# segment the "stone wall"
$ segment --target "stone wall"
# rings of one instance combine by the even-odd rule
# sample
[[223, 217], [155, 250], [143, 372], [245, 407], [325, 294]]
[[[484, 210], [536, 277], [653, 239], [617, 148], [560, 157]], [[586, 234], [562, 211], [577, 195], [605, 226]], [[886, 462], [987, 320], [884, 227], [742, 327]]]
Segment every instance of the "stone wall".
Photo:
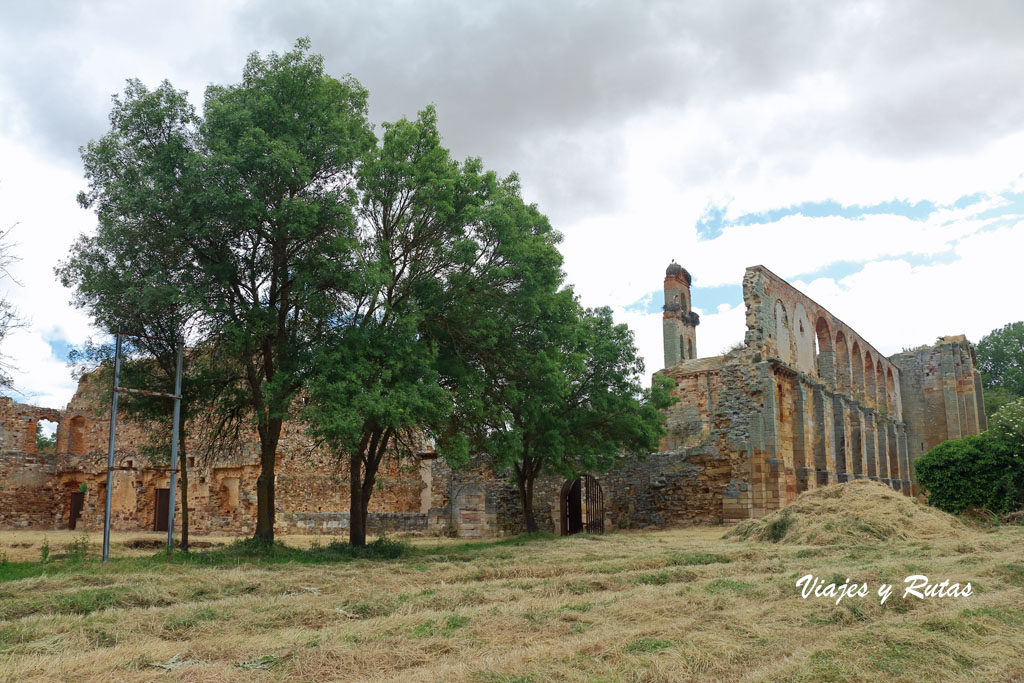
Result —
[[[674, 263], [666, 276], [666, 358], [679, 360], [660, 372], [673, 379], [678, 402], [666, 411], [667, 434], [660, 451], [643, 458], [623, 457], [610, 473], [594, 473], [601, 486], [607, 529], [730, 521], [758, 517], [778, 509], [803, 491], [856, 478], [872, 478], [914, 495], [912, 461], [937, 443], [985, 430], [980, 378], [969, 343], [962, 336], [943, 338], [935, 345], [886, 358], [844, 322], [762, 266], [748, 268], [742, 281], [747, 323], [743, 342], [725, 355], [695, 360], [690, 352], [698, 319], [689, 306], [689, 273]], [[109, 422], [109, 388], [87, 375], [65, 411], [56, 411], [0, 399], [0, 526], [61, 527], [67, 523], [73, 493], [86, 486], [85, 503], [79, 523], [94, 530], [102, 524]], [[402, 463], [392, 454], [383, 464], [370, 506], [370, 532], [425, 531], [473, 538], [521, 532], [524, 526], [517, 487], [508, 475], [495, 475], [486, 468], [456, 472], [435, 458]], [[278, 533], [347, 533], [349, 501], [347, 462], [317, 447], [297, 421], [288, 421], [280, 441], [275, 486]], [[231, 451], [203, 457], [204, 447], [194, 438], [186, 439], [190, 525], [196, 533], [252, 534], [255, 519], [259, 440], [251, 432]], [[165, 437], [153, 426], [121, 418], [118, 423], [111, 526], [126, 529], [153, 529], [157, 492], [169, 486], [167, 467], [142, 455]], [[541, 529], [560, 530], [562, 477], [544, 476], [536, 482], [534, 510]], [[40, 418], [58, 422], [55, 453], [36, 453], [35, 427]]]
[[743, 344], [724, 356], [677, 363], [661, 372], [674, 379], [678, 403], [667, 411], [668, 447], [686, 446], [685, 454], [701, 453], [713, 463], [728, 463], [729, 477], [705, 477], [708, 513], [717, 512], [725, 521], [759, 517], [781, 507], [805, 490], [857, 478], [873, 478], [909, 495], [916, 493], [911, 465], [915, 457], [939, 442], [984, 430], [980, 383], [966, 339], [953, 336], [918, 352], [886, 358], [845, 323], [761, 265], [746, 269], [743, 286], [747, 328]]
[[[78, 523], [80, 529], [102, 528], [106, 490], [106, 469], [109, 434], [109, 392], [87, 374], [65, 411], [40, 408], [0, 398], [0, 526], [65, 528], [69, 520], [72, 494], [85, 485], [84, 505]], [[316, 445], [298, 421], [289, 421], [283, 431], [278, 452], [275, 486], [277, 533], [347, 533], [349, 498], [347, 459], [334, 457]], [[195, 533], [249, 534], [254, 531], [259, 448], [256, 433], [249, 433], [231, 451], [208, 454], [196, 438], [186, 438], [186, 465], [188, 469], [190, 529]], [[118, 417], [110, 526], [116, 530], [154, 529], [158, 491], [169, 487], [168, 463], [155, 462], [145, 455], [167, 438], [155, 426], [133, 422], [123, 411]], [[429, 468], [399, 460], [393, 454], [383, 461], [370, 507], [371, 529], [392, 530], [425, 527], [424, 491], [429, 487]], [[40, 418], [58, 422], [55, 453], [36, 454], [35, 424]], [[181, 527], [180, 497], [176, 504], [176, 524]]]

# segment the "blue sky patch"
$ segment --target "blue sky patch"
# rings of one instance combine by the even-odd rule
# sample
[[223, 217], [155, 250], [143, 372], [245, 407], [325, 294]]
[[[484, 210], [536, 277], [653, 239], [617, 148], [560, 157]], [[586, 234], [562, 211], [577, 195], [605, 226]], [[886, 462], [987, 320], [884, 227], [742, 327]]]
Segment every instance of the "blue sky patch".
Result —
[[[814, 218], [837, 217], [855, 219], [865, 215], [892, 215], [901, 216], [914, 220], [926, 220], [938, 207], [932, 202], [925, 200], [914, 203], [904, 200], [893, 200], [868, 206], [855, 205], [845, 206], [833, 200], [824, 200], [777, 208], [762, 212], [744, 214], [734, 219], [726, 219], [727, 206], [709, 206], [698, 220], [696, 226], [698, 237], [703, 240], [715, 239], [721, 235], [726, 227], [775, 223], [785, 217], [797, 215]], [[970, 204], [981, 200], [972, 194], [957, 201], [966, 201]]]
[[[710, 287], [700, 287], [695, 285], [691, 287], [691, 301], [693, 306], [708, 314], [716, 312], [720, 304], [735, 306], [742, 304], [742, 286], [738, 284], [730, 284]], [[664, 290], [656, 290], [646, 295], [624, 308], [626, 311], [649, 314], [662, 313], [664, 304]]]
[[843, 278], [856, 273], [863, 269], [865, 262], [842, 261], [838, 261], [810, 271], [801, 274], [785, 278], [789, 281], [798, 280], [805, 282], [810, 282], [816, 279], [823, 278], [828, 278], [837, 281]]
[[62, 362], [66, 362], [68, 359], [68, 354], [72, 347], [64, 338], [53, 338], [51, 339], [46, 339], [46, 341], [50, 347], [53, 355], [56, 359]]
[[1000, 196], [1008, 202], [1006, 203], [986, 210], [974, 217], [977, 219], [986, 219], [1001, 218], [1010, 215], [1020, 215], [1024, 214], [1024, 193], [1007, 193]]

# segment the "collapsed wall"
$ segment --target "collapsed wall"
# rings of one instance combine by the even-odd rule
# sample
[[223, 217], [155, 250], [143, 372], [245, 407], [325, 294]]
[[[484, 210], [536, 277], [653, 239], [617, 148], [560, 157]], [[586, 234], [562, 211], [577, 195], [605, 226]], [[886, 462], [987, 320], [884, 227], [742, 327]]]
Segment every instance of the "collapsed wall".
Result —
[[[45, 409], [0, 398], [0, 526], [9, 527], [101, 529], [106, 492], [109, 427], [109, 387], [106, 392], [87, 374], [65, 410]], [[349, 526], [349, 493], [347, 460], [330, 453], [313, 441], [299, 421], [288, 421], [280, 439], [275, 477], [276, 532], [281, 533], [346, 533]], [[256, 480], [259, 474], [259, 441], [254, 431], [243, 435], [234, 449], [209, 454], [199, 439], [190, 436], [185, 442], [185, 463], [189, 476], [188, 500], [191, 531], [197, 533], [249, 534], [254, 531], [256, 512]], [[170, 473], [167, 460], [150, 455], [164, 439], [159, 427], [134, 421], [122, 412], [118, 419], [112, 494], [111, 525], [114, 530], [166, 530]], [[370, 507], [369, 532], [426, 530], [423, 491], [429, 487], [429, 472], [419, 462], [405, 463], [389, 456], [383, 461]], [[41, 419], [57, 422], [56, 443], [51, 453], [38, 453], [35, 424]], [[176, 524], [181, 525], [180, 497], [176, 504]]]

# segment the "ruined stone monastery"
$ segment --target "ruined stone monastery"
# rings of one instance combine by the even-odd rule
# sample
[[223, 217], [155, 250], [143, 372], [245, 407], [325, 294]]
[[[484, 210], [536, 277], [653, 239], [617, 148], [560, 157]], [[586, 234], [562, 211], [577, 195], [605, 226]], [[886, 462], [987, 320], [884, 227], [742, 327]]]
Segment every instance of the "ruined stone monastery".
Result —
[[[675, 262], [668, 267], [664, 283], [664, 373], [674, 380], [678, 402], [667, 411], [668, 434], [661, 450], [644, 458], [624, 457], [612, 472], [584, 477], [584, 485], [547, 476], [538, 482], [535, 505], [539, 523], [551, 530], [574, 531], [730, 521], [763, 516], [808, 489], [859, 478], [879, 480], [910, 496], [917, 493], [911, 464], [936, 444], [985, 430], [980, 373], [974, 367], [973, 350], [963, 335], [944, 337], [935, 345], [886, 357], [842, 321], [764, 267], [748, 267], [742, 283], [747, 327], [743, 342], [722, 356], [698, 358], [696, 331], [700, 318], [692, 309], [689, 273]], [[102, 528], [109, 413], [87, 375], [65, 410], [41, 408], [0, 398], [0, 528]], [[384, 462], [370, 509], [370, 532], [415, 531], [487, 536], [519, 531], [522, 523], [515, 486], [485, 471], [454, 472], [428, 452], [413, 462]], [[275, 486], [277, 533], [347, 533], [348, 481], [344, 463], [315, 448], [299, 424], [287, 424], [280, 443]], [[188, 456], [190, 529], [199, 534], [249, 534], [254, 528], [259, 449], [255, 433], [239, 452], [198, 459]], [[114, 530], [160, 530], [166, 527], [169, 472], [142, 456], [149, 428], [120, 418], [118, 424], [112, 519]], [[59, 423], [53, 453], [38, 453], [35, 426], [40, 419]], [[189, 452], [199, 452], [201, 444], [187, 444]]]

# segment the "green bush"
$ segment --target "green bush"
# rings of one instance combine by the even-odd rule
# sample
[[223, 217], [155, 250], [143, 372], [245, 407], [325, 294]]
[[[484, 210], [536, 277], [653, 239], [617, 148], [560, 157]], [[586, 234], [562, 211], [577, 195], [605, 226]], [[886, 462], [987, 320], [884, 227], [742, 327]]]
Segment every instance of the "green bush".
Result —
[[992, 415], [989, 426], [989, 434], [995, 439], [1016, 453], [1021, 455], [1024, 450], [1024, 397], [1005, 404]]
[[917, 460], [914, 465], [918, 483], [927, 491], [929, 503], [947, 512], [958, 514], [969, 508], [985, 509], [999, 514], [1019, 509], [1024, 501], [1024, 457], [1016, 447], [1006, 439], [988, 433], [942, 443]]

